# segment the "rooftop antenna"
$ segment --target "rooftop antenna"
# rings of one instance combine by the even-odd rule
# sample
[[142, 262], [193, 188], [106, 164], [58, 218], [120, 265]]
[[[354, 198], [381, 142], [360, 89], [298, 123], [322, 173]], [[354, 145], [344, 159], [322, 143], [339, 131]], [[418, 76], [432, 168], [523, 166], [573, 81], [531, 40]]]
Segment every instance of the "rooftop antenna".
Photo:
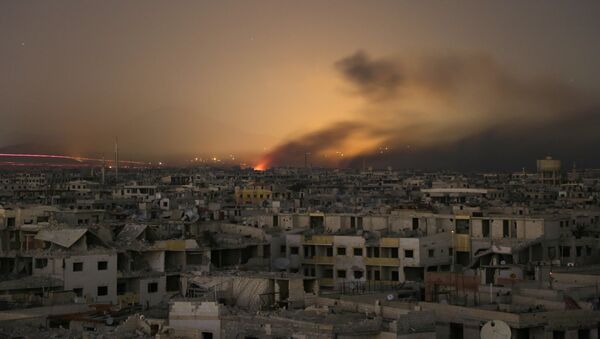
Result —
[[118, 180], [118, 167], [119, 163], [118, 150], [118, 137], [115, 137], [115, 178], [117, 182]]

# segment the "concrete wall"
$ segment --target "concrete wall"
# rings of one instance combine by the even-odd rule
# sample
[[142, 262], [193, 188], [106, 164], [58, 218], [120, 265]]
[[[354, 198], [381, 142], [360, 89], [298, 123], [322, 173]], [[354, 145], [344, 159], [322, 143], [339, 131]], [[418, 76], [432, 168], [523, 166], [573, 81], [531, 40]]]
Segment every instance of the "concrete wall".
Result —
[[[144, 307], [148, 306], [152, 307], [158, 304], [165, 298], [166, 290], [166, 276], [161, 276], [159, 277], [140, 278], [135, 291], [138, 296], [140, 305], [144, 306]], [[156, 292], [149, 292], [148, 287], [150, 283], [157, 283], [157, 287], [158, 287]]]
[[[73, 256], [65, 258], [64, 281], [65, 290], [71, 290], [77, 288], [83, 288], [83, 295], [89, 302], [104, 303], [111, 303], [116, 304], [117, 300], [117, 254], [98, 254], [96, 255], [89, 255]], [[98, 286], [107, 286], [107, 295], [103, 296], [98, 296]], [[73, 263], [83, 262], [83, 271], [73, 271]], [[107, 269], [98, 271], [98, 261], [107, 261]]]
[[203, 302], [201, 303], [185, 301], [176, 301], [171, 306], [169, 314], [169, 326], [177, 330], [193, 329], [198, 330], [197, 335], [201, 335], [201, 332], [206, 332], [211, 333], [214, 339], [221, 339], [221, 321], [219, 317], [221, 313], [219, 304], [212, 302]]

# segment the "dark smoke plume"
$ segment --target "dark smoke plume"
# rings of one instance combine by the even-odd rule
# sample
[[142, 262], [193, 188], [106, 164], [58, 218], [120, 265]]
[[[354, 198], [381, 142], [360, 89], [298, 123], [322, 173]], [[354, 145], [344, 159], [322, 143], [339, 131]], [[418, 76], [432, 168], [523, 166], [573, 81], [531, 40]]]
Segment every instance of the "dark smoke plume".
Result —
[[503, 68], [490, 57], [482, 55], [447, 55], [416, 58], [392, 58], [373, 60], [364, 52], [360, 51], [338, 61], [334, 65], [353, 93], [365, 99], [363, 114], [355, 119], [335, 124], [281, 144], [261, 160], [271, 166], [302, 164], [305, 154], [310, 154], [313, 165], [334, 166], [359, 166], [364, 163], [377, 167], [480, 169], [514, 169], [532, 165], [536, 158], [550, 154], [568, 161], [585, 162], [588, 166], [599, 165], [593, 155], [600, 144], [600, 136], [592, 126], [600, 126], [598, 97], [584, 92], [554, 77], [538, 77], [531, 79], [520, 77]]

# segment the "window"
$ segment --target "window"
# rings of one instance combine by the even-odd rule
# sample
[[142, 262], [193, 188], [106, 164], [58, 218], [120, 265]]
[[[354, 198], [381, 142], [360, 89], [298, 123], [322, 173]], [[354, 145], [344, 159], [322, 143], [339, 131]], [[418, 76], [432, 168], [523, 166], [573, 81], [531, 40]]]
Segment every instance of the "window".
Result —
[[419, 219], [417, 218], [412, 218], [412, 228], [413, 230], [417, 230], [419, 227]]
[[156, 293], [158, 290], [158, 283], [154, 282], [150, 283], [148, 283], [147, 288], [148, 293]]
[[576, 255], [577, 257], [581, 257], [582, 255], [582, 246], [576, 246]]
[[505, 238], [509, 237], [509, 221], [507, 220], [503, 220], [503, 237]]
[[346, 278], [346, 271], [344, 270], [338, 270], [337, 273], [337, 277], [340, 278]]
[[97, 289], [97, 296], [104, 296], [108, 295], [108, 290], [107, 286], [98, 286]]
[[212, 332], [202, 332], [202, 334], [201, 338], [204, 339], [213, 339], [213, 335]]
[[346, 255], [346, 248], [342, 247], [338, 247], [337, 250], [337, 255], [341, 255], [342, 256]]
[[554, 247], [548, 247], [548, 255], [549, 259], [554, 259], [556, 256], [556, 248]]
[[376, 270], [378, 271], [374, 271], [374, 280], [381, 280], [381, 275], [380, 271]]
[[299, 248], [297, 247], [290, 247], [290, 254], [294, 255], [298, 255], [299, 253]]
[[100, 272], [100, 270], [107, 270], [107, 261], [99, 261], [97, 265], [97, 268]]
[[452, 256], [453, 254], [453, 249], [451, 246], [448, 250], [449, 256]]
[[434, 256], [435, 250], [433, 249], [429, 249], [428, 252], [428, 256], [431, 258], [435, 257]]
[[73, 291], [76, 295], [78, 297], [82, 297], [83, 295], [83, 288], [74, 288]]
[[398, 248], [391, 248], [391, 258], [399, 258], [399, 252]]
[[363, 255], [363, 251], [362, 248], [355, 248], [353, 249], [354, 255], [355, 256], [361, 256]]
[[484, 219], [486, 220], [482, 220], [482, 236], [485, 237], [489, 237], [490, 233], [490, 220]]
[[328, 257], [332, 257], [333, 255], [333, 247], [327, 247], [326, 250], [326, 256]]
[[117, 284], [117, 295], [122, 295], [126, 294], [127, 290], [127, 284], [122, 282]]
[[404, 250], [404, 257], [407, 258], [412, 258], [414, 257], [414, 253], [413, 250]]
[[78, 272], [83, 271], [83, 263], [81, 262], [76, 262], [74, 263], [73, 264], [73, 272]]
[[363, 271], [358, 270], [354, 270], [356, 271], [353, 271], [354, 278], [357, 279], [361, 279], [363, 276]]
[[37, 269], [41, 269], [47, 266], [48, 262], [48, 259], [46, 258], [37, 258], [39, 259], [35, 259], [35, 268]]
[[286, 254], [286, 247], [285, 245], [281, 245], [280, 248], [280, 253], [285, 254]]

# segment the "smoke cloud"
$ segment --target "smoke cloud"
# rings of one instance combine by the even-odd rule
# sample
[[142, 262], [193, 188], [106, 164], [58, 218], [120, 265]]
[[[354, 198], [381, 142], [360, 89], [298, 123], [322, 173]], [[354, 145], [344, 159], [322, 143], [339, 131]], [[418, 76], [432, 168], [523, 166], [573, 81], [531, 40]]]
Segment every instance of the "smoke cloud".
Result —
[[430, 168], [483, 169], [489, 168], [512, 169], [533, 164], [536, 158], [549, 154], [567, 161], [579, 161], [593, 166], [593, 149], [600, 145], [600, 136], [589, 126], [599, 126], [598, 98], [555, 77], [545, 76], [529, 78], [515, 74], [487, 55], [432, 55], [415, 58], [390, 58], [374, 59], [365, 52], [359, 51], [334, 63], [334, 67], [345, 81], [350, 94], [364, 99], [364, 107], [358, 117], [329, 126], [283, 143], [264, 156], [261, 162], [271, 165], [300, 165], [309, 153], [312, 165], [333, 166], [357, 166], [361, 165]]

